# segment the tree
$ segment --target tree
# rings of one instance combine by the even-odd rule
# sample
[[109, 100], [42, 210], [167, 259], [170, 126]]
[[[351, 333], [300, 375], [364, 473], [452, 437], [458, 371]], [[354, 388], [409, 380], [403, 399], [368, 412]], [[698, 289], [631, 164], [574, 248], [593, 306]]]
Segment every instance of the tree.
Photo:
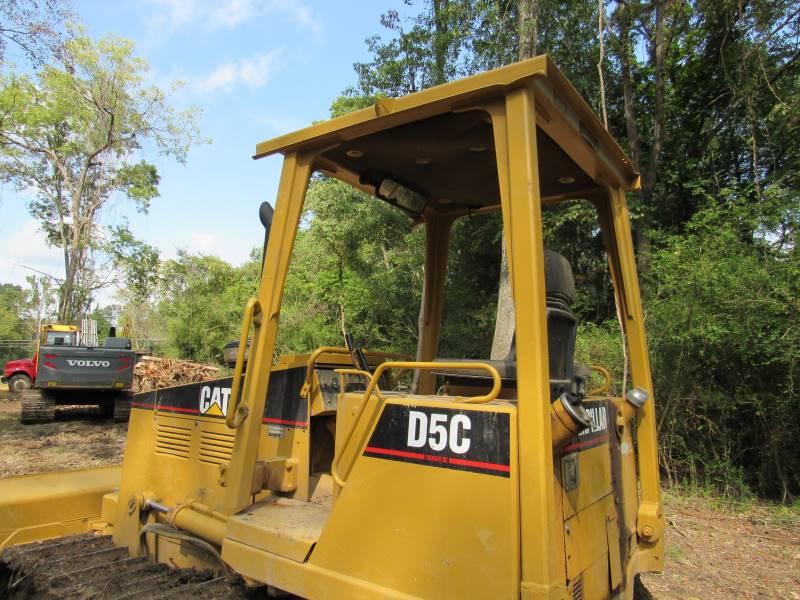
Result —
[[67, 53], [56, 66], [45, 66], [34, 79], [26, 76], [4, 76], [0, 90], [0, 175], [19, 189], [33, 190], [37, 195], [30, 203], [31, 214], [38, 220], [50, 244], [63, 250], [65, 277], [57, 279], [59, 287], [59, 319], [67, 323], [87, 311], [93, 291], [110, 283], [108, 273], [99, 272], [95, 260], [105, 238], [97, 220], [104, 206], [115, 196], [126, 196], [141, 211], [147, 211], [150, 201], [158, 195], [159, 177], [155, 166], [137, 158], [141, 151], [156, 151], [184, 163], [191, 145], [201, 142], [196, 123], [198, 111], [194, 109], [178, 112], [168, 104], [166, 93], [157, 87], [144, 85], [147, 63], [134, 56], [132, 42], [110, 36], [94, 42], [78, 30], [75, 37], [66, 44]]
[[30, 275], [26, 277], [29, 287], [29, 309], [28, 313], [29, 327], [29, 331], [34, 334], [40, 330], [43, 322], [55, 320], [57, 305], [56, 291], [50, 278], [39, 275]]
[[217, 257], [194, 255], [180, 250], [177, 259], [166, 261], [163, 266], [164, 274], [159, 292], [159, 313], [165, 322], [170, 341], [171, 350], [181, 357], [204, 361], [221, 361], [223, 345], [233, 339], [237, 339], [241, 323], [242, 308], [246, 302], [257, 290], [261, 256], [253, 257], [241, 267], [234, 267]]
[[4, 64], [10, 44], [21, 51], [28, 61], [35, 67], [41, 66], [49, 57], [62, 55], [64, 49], [65, 37], [59, 28], [71, 15], [68, 4], [60, 0], [0, 0], [0, 64]]
[[27, 294], [20, 286], [11, 284], [0, 284], [0, 340], [17, 340], [28, 336], [28, 328], [24, 316], [25, 311], [28, 303]]

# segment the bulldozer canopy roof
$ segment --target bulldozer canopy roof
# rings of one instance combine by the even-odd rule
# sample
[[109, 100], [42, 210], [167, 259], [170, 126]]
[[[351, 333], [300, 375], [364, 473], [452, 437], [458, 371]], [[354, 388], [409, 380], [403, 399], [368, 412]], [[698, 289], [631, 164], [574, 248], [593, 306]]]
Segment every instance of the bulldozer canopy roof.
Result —
[[[626, 189], [638, 187], [638, 177], [629, 160], [574, 88], [545, 55], [395, 99], [385, 98], [370, 107], [257, 144], [255, 158], [290, 152], [317, 152], [315, 168], [374, 194], [381, 181], [387, 178], [423, 195], [429, 207], [439, 211], [474, 209], [498, 206], [500, 202], [492, 121], [481, 107], [518, 87], [529, 85], [534, 88], [537, 110], [537, 141], [541, 195], [543, 199], [575, 197], [598, 187], [596, 181], [603, 180]], [[545, 124], [555, 120], [569, 127], [549, 128]], [[591, 155], [593, 160], [576, 163], [577, 155]]]

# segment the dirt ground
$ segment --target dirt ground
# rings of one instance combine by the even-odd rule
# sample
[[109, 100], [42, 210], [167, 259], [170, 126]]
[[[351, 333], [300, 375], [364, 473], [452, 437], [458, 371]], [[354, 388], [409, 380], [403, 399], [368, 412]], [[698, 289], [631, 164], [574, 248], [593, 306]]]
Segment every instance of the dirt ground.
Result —
[[754, 503], [731, 505], [712, 499], [670, 492], [664, 494], [665, 514], [668, 525], [666, 536], [666, 564], [664, 573], [646, 575], [643, 579], [653, 598], [662, 599], [769, 599], [800, 600], [800, 504], [792, 507], [777, 507]]
[[91, 407], [66, 407], [57, 411], [56, 421], [50, 424], [22, 425], [19, 421], [20, 401], [0, 399], [0, 478], [25, 474], [72, 469], [121, 463], [127, 430], [127, 424], [116, 424], [102, 415], [99, 410]]
[[[666, 566], [664, 574], [644, 576], [644, 583], [655, 600], [690, 600], [767, 599], [800, 600], [800, 505], [788, 508], [775, 507], [754, 503], [731, 505], [718, 500], [683, 493], [667, 492], [665, 496], [665, 514], [668, 524], [666, 535]], [[19, 402], [4, 399], [0, 390], [0, 478], [23, 474], [120, 463], [128, 426], [113, 423], [91, 409], [74, 408], [59, 412], [57, 421], [51, 424], [23, 426], [18, 422]]]

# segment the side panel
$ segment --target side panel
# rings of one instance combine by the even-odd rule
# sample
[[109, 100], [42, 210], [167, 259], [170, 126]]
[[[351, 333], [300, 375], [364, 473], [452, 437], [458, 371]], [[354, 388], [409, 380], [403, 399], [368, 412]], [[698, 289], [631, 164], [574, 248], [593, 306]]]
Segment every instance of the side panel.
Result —
[[[471, 405], [441, 402], [426, 397], [389, 399], [343, 489], [309, 561], [310, 565], [409, 595], [434, 598], [511, 598], [519, 595], [516, 441], [516, 408], [507, 404]], [[339, 402], [344, 403], [357, 395], [344, 395]], [[340, 413], [349, 406], [340, 404]]]

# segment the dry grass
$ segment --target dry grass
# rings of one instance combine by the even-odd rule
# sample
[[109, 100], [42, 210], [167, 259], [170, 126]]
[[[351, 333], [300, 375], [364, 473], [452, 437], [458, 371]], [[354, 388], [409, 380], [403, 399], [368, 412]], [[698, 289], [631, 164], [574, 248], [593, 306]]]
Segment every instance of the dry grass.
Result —
[[666, 567], [663, 575], [645, 575], [644, 582], [655, 600], [690, 599], [763, 599], [800, 600], [800, 506], [776, 507], [755, 503], [737, 506], [720, 504], [716, 499], [666, 492], [664, 513], [668, 524], [665, 541]]
[[48, 424], [22, 425], [19, 421], [20, 402], [14, 400], [0, 399], [0, 478], [32, 473], [58, 471], [121, 463], [128, 424], [115, 424], [110, 420], [104, 419], [97, 408], [83, 407], [60, 409], [57, 413], [57, 421]]

